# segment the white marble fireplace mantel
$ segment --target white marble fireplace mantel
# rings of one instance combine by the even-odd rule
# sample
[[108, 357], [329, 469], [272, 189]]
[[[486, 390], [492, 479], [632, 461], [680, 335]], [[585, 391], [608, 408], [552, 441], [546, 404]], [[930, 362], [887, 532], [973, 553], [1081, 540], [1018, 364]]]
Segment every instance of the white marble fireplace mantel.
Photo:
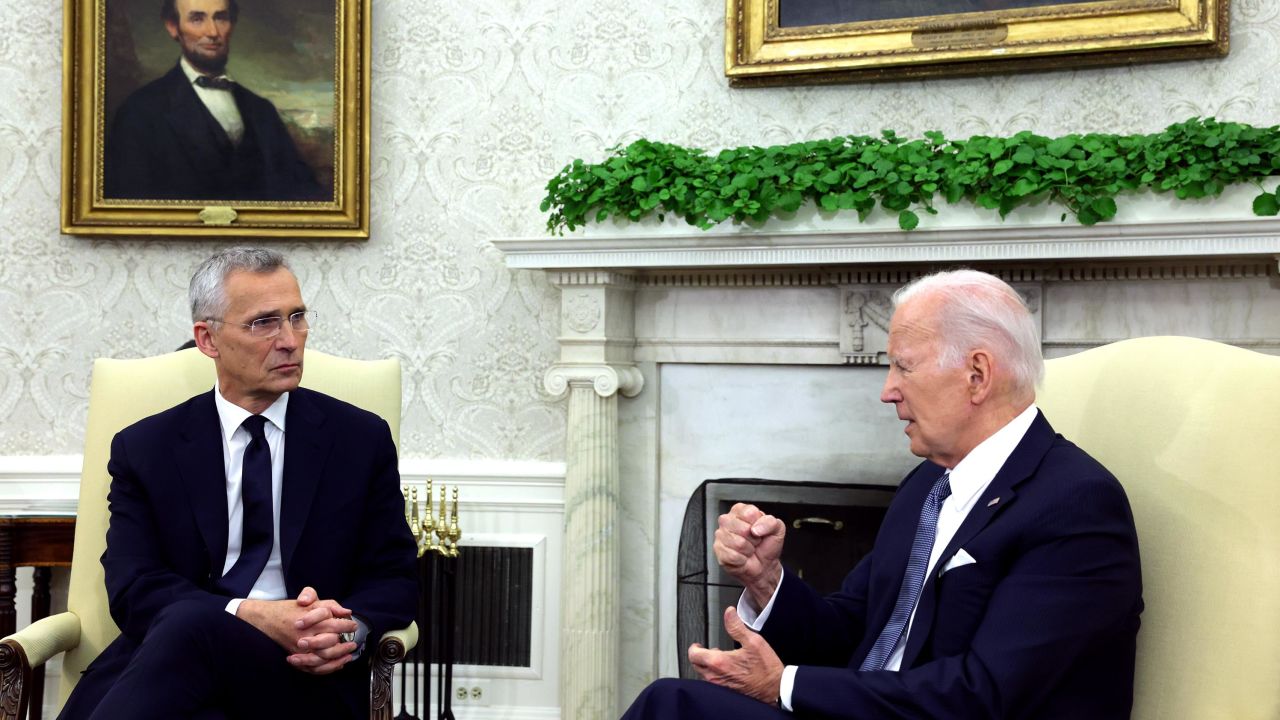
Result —
[[897, 230], [893, 216], [873, 216], [866, 225], [809, 211], [756, 228], [723, 224], [705, 233], [674, 218], [629, 226], [606, 223], [560, 237], [498, 239], [510, 268], [543, 270], [561, 291], [561, 360], [547, 371], [547, 391], [568, 396], [561, 638], [561, 707], [565, 720], [616, 717], [648, 680], [675, 673], [675, 554], [684, 504], [701, 479], [731, 476], [894, 483], [912, 463], [895, 416], [877, 403], [892, 290], [930, 268], [963, 265], [995, 271], [1023, 292], [1038, 319], [1047, 356], [1062, 355], [1131, 336], [1192, 334], [1280, 355], [1280, 219], [1251, 216], [1252, 188], [1234, 188], [1218, 200], [1180, 203], [1158, 196], [1124, 198], [1116, 221], [1088, 228], [1060, 220], [1060, 207], [1021, 208], [1002, 224], [996, 214], [947, 205], [910, 234]]

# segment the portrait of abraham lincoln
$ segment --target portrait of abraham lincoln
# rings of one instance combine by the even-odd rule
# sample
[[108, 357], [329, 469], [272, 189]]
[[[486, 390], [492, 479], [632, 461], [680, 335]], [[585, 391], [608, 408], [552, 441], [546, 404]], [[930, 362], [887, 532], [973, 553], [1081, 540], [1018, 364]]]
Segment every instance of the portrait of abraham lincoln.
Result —
[[335, 90], [337, 43], [337, 0], [104, 0], [105, 47], [103, 51], [102, 198], [109, 201], [186, 201], [200, 203], [335, 203], [335, 118], [339, 110]]

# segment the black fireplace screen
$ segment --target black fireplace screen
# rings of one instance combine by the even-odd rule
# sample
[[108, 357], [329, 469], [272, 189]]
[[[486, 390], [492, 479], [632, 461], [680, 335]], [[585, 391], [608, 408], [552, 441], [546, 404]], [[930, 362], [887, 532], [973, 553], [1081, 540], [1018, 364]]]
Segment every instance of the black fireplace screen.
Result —
[[677, 563], [677, 652], [681, 678], [697, 678], [687, 659], [686, 649], [695, 641], [709, 647], [730, 648], [734, 645], [723, 628], [722, 615], [725, 608], [737, 603], [743, 588], [719, 568], [711, 548], [719, 516], [739, 501], [754, 504], [788, 524], [782, 559], [784, 566], [824, 595], [838, 589], [847, 571], [870, 550], [896, 487], [889, 486], [728, 478], [707, 480], [696, 489], [687, 504], [680, 536]]

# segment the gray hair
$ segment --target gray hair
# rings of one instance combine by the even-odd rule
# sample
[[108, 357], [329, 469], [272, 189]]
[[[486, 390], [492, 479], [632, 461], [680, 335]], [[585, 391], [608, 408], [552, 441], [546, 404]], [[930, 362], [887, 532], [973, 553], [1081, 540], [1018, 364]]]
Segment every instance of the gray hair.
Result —
[[1024, 300], [1010, 285], [992, 275], [969, 268], [935, 273], [918, 278], [894, 293], [893, 300], [895, 308], [921, 295], [938, 295], [943, 298], [936, 323], [942, 347], [939, 357], [939, 367], [958, 367], [970, 351], [981, 346], [989, 347], [1002, 360], [1008, 363], [1015, 391], [1031, 392], [1043, 380], [1044, 366], [1038, 329]]
[[229, 305], [225, 286], [227, 277], [234, 271], [244, 271], [256, 273], [270, 273], [282, 268], [291, 269], [281, 253], [263, 248], [233, 247], [221, 250], [204, 261], [193, 274], [189, 286], [189, 299], [193, 322], [208, 320], [221, 320]]

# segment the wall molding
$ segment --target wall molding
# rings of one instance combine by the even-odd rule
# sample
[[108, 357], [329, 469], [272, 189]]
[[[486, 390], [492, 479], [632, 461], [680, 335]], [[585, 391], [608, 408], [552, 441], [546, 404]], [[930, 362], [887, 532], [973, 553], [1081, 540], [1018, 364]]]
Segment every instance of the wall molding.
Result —
[[[403, 458], [400, 462], [402, 484], [423, 487], [428, 478], [460, 489], [460, 507], [527, 512], [562, 512], [565, 464], [561, 462], [411, 458]], [[82, 455], [49, 455], [45, 456], [0, 456], [0, 512], [73, 514], [78, 502], [79, 482], [83, 461]]]

